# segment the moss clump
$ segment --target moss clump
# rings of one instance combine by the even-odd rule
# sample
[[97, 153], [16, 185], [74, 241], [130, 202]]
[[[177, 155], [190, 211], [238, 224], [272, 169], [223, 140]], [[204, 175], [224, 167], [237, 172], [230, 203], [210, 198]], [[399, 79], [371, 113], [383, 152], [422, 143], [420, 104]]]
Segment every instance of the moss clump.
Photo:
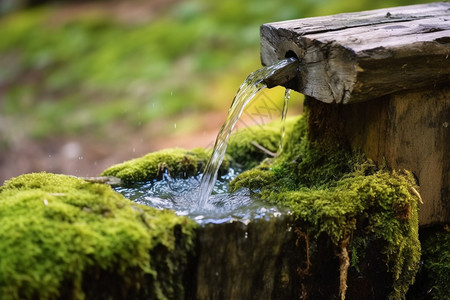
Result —
[[[281, 138], [281, 133], [282, 121], [275, 121], [264, 125], [254, 125], [241, 130], [233, 134], [230, 138], [227, 149], [227, 154], [232, 158], [233, 162], [239, 164], [244, 169], [249, 169], [258, 165], [261, 161], [267, 157], [267, 153], [264, 152], [256, 147], [255, 144], [259, 145], [271, 152], [276, 153], [278, 150]], [[289, 133], [292, 129], [298, 117], [291, 117], [286, 119], [285, 124], [285, 132]]]
[[404, 298], [408, 288], [413, 282], [419, 266], [420, 252], [420, 244], [418, 238], [418, 222], [416, 188], [412, 175], [405, 171], [400, 173], [386, 170], [379, 170], [371, 161], [351, 152], [338, 134], [335, 139], [326, 134], [326, 141], [316, 138], [312, 140], [309, 129], [311, 117], [307, 116], [298, 121], [287, 138], [290, 142], [285, 144], [281, 155], [271, 161], [265, 161], [256, 168], [240, 174], [231, 184], [233, 189], [247, 187], [258, 193], [267, 201], [289, 207], [298, 219], [302, 232], [306, 232], [310, 245], [325, 235], [337, 247], [336, 251], [340, 252], [339, 248], [345, 248], [345, 254], [349, 249], [351, 266], [358, 272], [366, 254], [370, 251], [370, 245], [381, 245], [380, 254], [392, 278], [391, 282], [390, 297], [394, 299]]
[[422, 257], [423, 261], [423, 268], [422, 272], [425, 276], [425, 278], [420, 278], [426, 282], [417, 282], [418, 285], [425, 283], [427, 292], [430, 294], [426, 295], [432, 299], [448, 299], [450, 292], [450, 229], [447, 224], [443, 230], [433, 231], [435, 230], [430, 230], [431, 232], [424, 233], [424, 238], [421, 238], [423, 255]]
[[[132, 182], [139, 182], [162, 178], [163, 174], [167, 173], [173, 177], [181, 177], [185, 178], [189, 176], [197, 175], [205, 166], [210, 156], [208, 151], [199, 148], [191, 150], [187, 150], [175, 148], [176, 149], [169, 149], [151, 153], [139, 158], [133, 159], [113, 166], [109, 168], [102, 173], [103, 176], [113, 176], [118, 177], [125, 181]], [[221, 167], [222, 171], [227, 170], [228, 166], [228, 161], [224, 160]]]
[[193, 247], [193, 230], [196, 225], [193, 221], [180, 217], [169, 211], [161, 211], [131, 202], [105, 185], [89, 183], [75, 177], [43, 173], [23, 175], [8, 181], [0, 189], [0, 299], [89, 299], [140, 298], [144, 295], [150, 295], [152, 299], [183, 298], [183, 267], [187, 261], [187, 255]]
[[[339, 179], [345, 174], [349, 172], [355, 162], [351, 153], [346, 149], [327, 147], [309, 141], [307, 134], [307, 125], [305, 117], [291, 119], [287, 132], [285, 142], [280, 156], [274, 159], [267, 160], [263, 162], [257, 167], [248, 171], [237, 178], [232, 184], [235, 187], [248, 186], [246, 181], [250, 180], [255, 184], [261, 186], [269, 184], [269, 190], [274, 189], [278, 190], [283, 189], [292, 190], [303, 187], [316, 187], [327, 186]], [[268, 182], [262, 182], [258, 184], [255, 178], [260, 176], [271, 178]], [[271, 171], [268, 173], [263, 175], [266, 171]], [[274, 176], [278, 179], [272, 178]]]

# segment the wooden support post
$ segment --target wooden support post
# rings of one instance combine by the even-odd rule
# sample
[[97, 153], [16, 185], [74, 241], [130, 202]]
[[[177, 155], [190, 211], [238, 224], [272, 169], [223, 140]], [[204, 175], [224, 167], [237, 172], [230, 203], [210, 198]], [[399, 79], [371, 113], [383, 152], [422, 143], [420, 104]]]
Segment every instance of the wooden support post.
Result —
[[[299, 57], [299, 73], [285, 85], [321, 102], [338, 104], [341, 124], [327, 124], [344, 129], [347, 138], [353, 149], [360, 149], [370, 158], [380, 164], [385, 163], [393, 169], [407, 169], [415, 174], [420, 185], [420, 193], [424, 203], [420, 208], [419, 221], [423, 225], [450, 221], [450, 27], [450, 3], [431, 3], [323, 17], [311, 18], [266, 24], [261, 27], [261, 58], [264, 66], [289, 56]], [[336, 118], [325, 118], [323, 122], [335, 122]]]
[[386, 96], [378, 101], [371, 101], [355, 105], [350, 105], [344, 110], [347, 135], [354, 148], [360, 148], [370, 157], [379, 163], [385, 160], [389, 167], [395, 170], [400, 169], [408, 169], [414, 173], [420, 186], [420, 193], [424, 203], [420, 206], [419, 221], [421, 225], [450, 221], [450, 86], [439, 89], [421, 90], [398, 93]]

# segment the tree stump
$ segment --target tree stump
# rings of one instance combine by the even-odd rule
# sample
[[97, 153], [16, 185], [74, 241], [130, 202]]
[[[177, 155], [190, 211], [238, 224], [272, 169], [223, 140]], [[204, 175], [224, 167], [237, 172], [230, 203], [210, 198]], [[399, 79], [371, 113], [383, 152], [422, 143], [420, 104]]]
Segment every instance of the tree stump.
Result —
[[[295, 20], [266, 24], [261, 27], [261, 61], [266, 66], [286, 57], [298, 57], [297, 76], [284, 85], [322, 102], [335, 105], [340, 124], [334, 124], [336, 117], [323, 116], [324, 128], [344, 128], [344, 133], [353, 150], [361, 150], [378, 164], [384, 164], [393, 169], [407, 169], [413, 172], [417, 178], [423, 203], [420, 208], [419, 219], [421, 225], [450, 222], [450, 154], [450, 127], [450, 3], [443, 2], [408, 6]], [[268, 82], [269, 87], [277, 85], [277, 82]]]

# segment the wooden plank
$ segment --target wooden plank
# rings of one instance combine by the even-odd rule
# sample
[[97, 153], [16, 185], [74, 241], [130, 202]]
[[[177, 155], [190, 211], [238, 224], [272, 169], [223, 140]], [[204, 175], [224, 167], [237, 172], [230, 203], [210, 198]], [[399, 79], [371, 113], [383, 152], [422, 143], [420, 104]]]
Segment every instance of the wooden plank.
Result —
[[303, 32], [310, 34], [340, 30], [353, 27], [370, 26], [376, 24], [402, 22], [410, 20], [448, 16], [448, 3], [440, 2], [434, 3], [397, 7], [349, 13], [338, 14], [330, 16], [324, 16], [284, 21], [265, 24], [267, 25], [291, 31], [301, 30]]
[[366, 101], [399, 91], [448, 84], [450, 80], [450, 3], [431, 3], [354, 13], [342, 14], [332, 16], [302, 19], [266, 24], [261, 27], [261, 60], [264, 65], [271, 64], [288, 56], [297, 56], [301, 62], [297, 79], [288, 87], [327, 103], [348, 103]]

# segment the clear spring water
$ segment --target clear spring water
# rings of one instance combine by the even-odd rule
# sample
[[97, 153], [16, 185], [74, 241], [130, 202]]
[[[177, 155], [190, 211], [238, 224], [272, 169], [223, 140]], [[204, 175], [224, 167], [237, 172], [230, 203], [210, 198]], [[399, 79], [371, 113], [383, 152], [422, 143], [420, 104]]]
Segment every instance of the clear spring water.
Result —
[[127, 186], [116, 187], [115, 190], [119, 192], [129, 199], [141, 204], [154, 207], [160, 209], [170, 209], [175, 211], [179, 215], [187, 216], [194, 219], [198, 224], [215, 224], [226, 223], [236, 221], [247, 223], [251, 220], [275, 217], [279, 216], [283, 213], [287, 213], [286, 209], [280, 208], [269, 204], [260, 200], [257, 195], [253, 194], [247, 189], [241, 189], [233, 193], [229, 193], [228, 188], [228, 184], [237, 174], [233, 169], [229, 169], [229, 173], [220, 178], [215, 185], [209, 200], [207, 206], [204, 210], [192, 209], [193, 205], [197, 202], [198, 189], [201, 179], [201, 175], [184, 179], [174, 179], [166, 175], [163, 180], [138, 183]]
[[[264, 67], [250, 74], [247, 78], [241, 85], [236, 94], [228, 113], [226, 120], [218, 134], [213, 151], [212, 155], [204, 170], [199, 190], [198, 202], [197, 206], [198, 210], [203, 210], [208, 202], [216, 181], [218, 171], [226, 152], [228, 140], [237, 122], [245, 108], [256, 94], [259, 91], [267, 86], [264, 82], [265, 79], [273, 74], [278, 70], [282, 69], [292, 63], [295, 59], [289, 57], [288, 59], [282, 60], [272, 65]], [[285, 118], [285, 109], [287, 112], [287, 104], [283, 110], [283, 115]]]

